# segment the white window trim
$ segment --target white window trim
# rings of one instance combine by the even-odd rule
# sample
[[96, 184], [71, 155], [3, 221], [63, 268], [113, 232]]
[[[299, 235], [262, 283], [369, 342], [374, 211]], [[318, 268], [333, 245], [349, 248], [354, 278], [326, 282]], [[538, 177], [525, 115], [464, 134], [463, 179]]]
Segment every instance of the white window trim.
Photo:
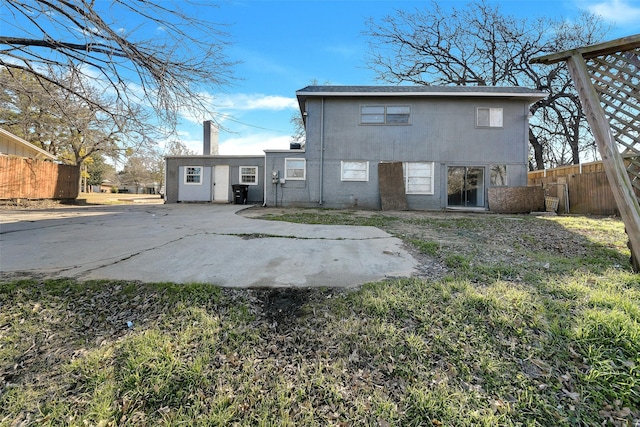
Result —
[[[405, 194], [420, 195], [433, 195], [435, 190], [434, 191], [435, 173], [435, 162], [403, 162], [403, 172], [405, 183]], [[430, 179], [430, 186], [431, 190], [429, 192], [417, 191], [409, 191], [409, 177], [407, 171], [407, 165], [411, 163], [421, 163], [430, 165], [430, 170], [431, 174]]]
[[[259, 175], [257, 166], [240, 166], [239, 169], [239, 183], [245, 185], [258, 185]], [[255, 169], [255, 182], [244, 182], [243, 180], [243, 176], [242, 169], [244, 168], [248, 168]], [[250, 174], [246, 174], [244, 175], [248, 175]]]
[[[476, 127], [481, 128], [504, 128], [504, 109], [500, 107], [501, 108], [495, 107], [478, 107], [476, 110]], [[480, 110], [489, 110], [489, 125], [483, 125], [479, 124], [479, 114]], [[492, 120], [499, 111], [500, 116], [499, 124], [494, 124]]]
[[[354, 161], [341, 161], [341, 181], [354, 182], [368, 182], [369, 180], [369, 161], [363, 161], [357, 160], [359, 161], [352, 160]], [[345, 163], [364, 163], [365, 167], [364, 172], [365, 170], [365, 175], [366, 175], [364, 179], [356, 178], [346, 178], [344, 177], [345, 167]]]
[[[284, 173], [285, 177], [283, 177], [287, 180], [298, 180], [302, 181], [306, 180], [306, 159], [302, 158], [285, 158], [284, 161]], [[303, 176], [301, 177], [289, 177], [287, 174], [288, 169], [287, 165], [289, 161], [302, 161], [303, 163]]]
[[[192, 166], [185, 166], [184, 169], [184, 174], [183, 181], [185, 185], [203, 185], [204, 171], [204, 167], [202, 166], [196, 166], [190, 165]], [[196, 176], [196, 174], [189, 174], [187, 173], [189, 169], [190, 168], [196, 168], [200, 170], [199, 174], [197, 174], [200, 178], [199, 182], [188, 182], [187, 180], [187, 176]]]

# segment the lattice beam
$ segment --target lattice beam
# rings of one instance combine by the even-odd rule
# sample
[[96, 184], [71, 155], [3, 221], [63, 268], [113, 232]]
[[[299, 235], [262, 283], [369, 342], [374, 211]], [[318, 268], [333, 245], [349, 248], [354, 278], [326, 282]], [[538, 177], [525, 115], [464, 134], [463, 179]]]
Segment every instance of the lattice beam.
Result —
[[[550, 64], [562, 61], [566, 62], [577, 90], [588, 121], [595, 138], [613, 194], [625, 225], [632, 255], [632, 262], [635, 271], [640, 271], [640, 207], [634, 189], [640, 189], [640, 102], [640, 35], [634, 35], [605, 43], [571, 50], [533, 59], [532, 63]], [[622, 156], [629, 158], [626, 168]]]

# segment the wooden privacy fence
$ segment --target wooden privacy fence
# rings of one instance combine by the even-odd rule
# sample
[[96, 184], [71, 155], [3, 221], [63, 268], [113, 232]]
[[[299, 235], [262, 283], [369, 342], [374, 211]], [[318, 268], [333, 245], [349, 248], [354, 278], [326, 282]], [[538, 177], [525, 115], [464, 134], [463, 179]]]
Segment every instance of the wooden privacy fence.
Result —
[[[545, 170], [529, 171], [528, 176], [528, 186], [543, 186], [546, 196], [558, 197], [560, 200], [558, 212], [562, 213], [602, 215], [620, 215], [613, 193], [602, 162], [598, 161], [579, 165], [571, 165]], [[633, 159], [625, 159], [624, 164], [628, 166]], [[636, 196], [640, 197], [640, 189], [634, 188]]]
[[80, 171], [78, 166], [57, 164], [40, 160], [5, 156], [0, 156], [0, 199], [74, 199], [78, 196]]
[[579, 169], [572, 167], [556, 170], [547, 170], [547, 176], [537, 173], [542, 171], [529, 172], [529, 186], [542, 186], [546, 196], [556, 197], [559, 199], [558, 212], [563, 213], [601, 215], [620, 215], [606, 175], [604, 171], [585, 173], [579, 173]]
[[576, 174], [582, 174], [598, 172], [604, 172], [604, 167], [601, 161], [596, 162], [584, 163], [576, 165], [568, 165], [550, 169], [532, 171], [528, 172], [528, 185], [535, 185], [534, 180], [541, 178], [551, 178], [561, 176], [566, 176]]

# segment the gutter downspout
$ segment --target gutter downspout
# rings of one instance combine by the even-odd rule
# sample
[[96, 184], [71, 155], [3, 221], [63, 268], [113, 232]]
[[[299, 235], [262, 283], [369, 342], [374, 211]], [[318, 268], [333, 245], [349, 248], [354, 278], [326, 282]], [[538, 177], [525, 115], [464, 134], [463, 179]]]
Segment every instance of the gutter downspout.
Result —
[[323, 201], [323, 179], [324, 157], [324, 109], [325, 99], [326, 98], [322, 97], [321, 112], [321, 116], [320, 139], [320, 177], [319, 182], [320, 180], [319, 187], [319, 205], [322, 205]]
[[266, 207], [267, 205], [267, 154], [265, 151], [264, 166], [264, 172], [263, 193], [263, 203], [262, 207]]

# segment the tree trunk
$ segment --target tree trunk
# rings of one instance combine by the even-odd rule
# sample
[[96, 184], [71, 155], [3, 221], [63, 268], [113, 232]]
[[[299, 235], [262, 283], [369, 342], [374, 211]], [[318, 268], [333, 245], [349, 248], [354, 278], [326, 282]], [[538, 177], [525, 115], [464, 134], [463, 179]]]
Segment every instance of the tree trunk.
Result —
[[534, 134], [530, 128], [529, 131], [529, 141], [534, 150], [535, 166], [537, 170], [544, 170], [543, 148], [542, 144], [540, 144], [537, 138]]

